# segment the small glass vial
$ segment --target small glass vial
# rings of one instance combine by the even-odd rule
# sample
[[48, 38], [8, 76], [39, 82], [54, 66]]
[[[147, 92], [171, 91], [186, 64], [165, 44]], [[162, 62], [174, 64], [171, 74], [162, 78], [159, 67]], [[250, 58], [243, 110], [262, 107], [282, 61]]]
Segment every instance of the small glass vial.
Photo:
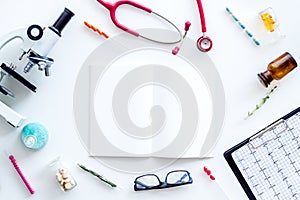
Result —
[[275, 79], [275, 80], [279, 80], [281, 79], [291, 71], [295, 68], [297, 67], [297, 63], [293, 57], [287, 52], [286, 52], [280, 56], [270, 63], [269, 64], [266, 71], [258, 74], [258, 78], [261, 83], [266, 87]]
[[259, 13], [260, 17], [260, 18], [262, 21], [266, 30], [271, 33], [275, 31], [278, 26], [278, 21], [272, 8], [270, 7], [264, 10]]
[[77, 184], [74, 178], [71, 174], [69, 170], [62, 164], [59, 157], [50, 163], [50, 166], [55, 168], [55, 176], [56, 180], [60, 186], [60, 187], [63, 191], [67, 191], [71, 190], [76, 187]]

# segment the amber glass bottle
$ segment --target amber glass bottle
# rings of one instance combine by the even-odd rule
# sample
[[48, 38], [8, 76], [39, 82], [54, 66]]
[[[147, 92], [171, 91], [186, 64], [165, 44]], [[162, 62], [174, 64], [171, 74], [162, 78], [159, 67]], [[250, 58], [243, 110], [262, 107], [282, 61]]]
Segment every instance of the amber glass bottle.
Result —
[[275, 80], [279, 80], [282, 78], [295, 68], [297, 67], [297, 63], [293, 57], [287, 52], [286, 52], [280, 56], [270, 63], [269, 64], [266, 71], [258, 74], [258, 78], [261, 83], [266, 87], [275, 79]]

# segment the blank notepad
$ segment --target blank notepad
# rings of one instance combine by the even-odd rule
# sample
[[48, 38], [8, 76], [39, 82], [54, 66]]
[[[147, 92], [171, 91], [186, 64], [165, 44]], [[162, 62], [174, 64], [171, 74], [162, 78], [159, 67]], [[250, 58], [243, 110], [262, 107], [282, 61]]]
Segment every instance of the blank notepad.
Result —
[[300, 112], [299, 108], [290, 113], [243, 142], [224, 153], [226, 159], [239, 181], [245, 191], [250, 199], [256, 199], [265, 200], [270, 199], [281, 200], [300, 199]]

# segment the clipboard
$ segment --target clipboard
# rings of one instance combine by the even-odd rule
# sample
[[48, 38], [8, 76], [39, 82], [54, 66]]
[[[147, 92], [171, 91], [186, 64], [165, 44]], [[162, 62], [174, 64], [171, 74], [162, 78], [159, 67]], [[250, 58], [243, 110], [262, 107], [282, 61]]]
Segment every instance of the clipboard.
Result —
[[224, 153], [224, 157], [250, 200], [279, 199], [277, 200], [288, 199], [300, 199], [300, 107], [299, 107], [271, 124], [252, 136], [228, 150]]

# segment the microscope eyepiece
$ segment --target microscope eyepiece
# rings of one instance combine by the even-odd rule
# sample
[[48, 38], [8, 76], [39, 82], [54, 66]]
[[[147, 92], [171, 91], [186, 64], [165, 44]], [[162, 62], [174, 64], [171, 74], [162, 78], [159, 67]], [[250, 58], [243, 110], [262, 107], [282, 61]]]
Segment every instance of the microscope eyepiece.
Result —
[[60, 36], [61, 36], [61, 32], [70, 20], [74, 15], [74, 13], [68, 9], [66, 8], [65, 8], [61, 15], [59, 17], [53, 25], [53, 26], [48, 27], [53, 31]]

